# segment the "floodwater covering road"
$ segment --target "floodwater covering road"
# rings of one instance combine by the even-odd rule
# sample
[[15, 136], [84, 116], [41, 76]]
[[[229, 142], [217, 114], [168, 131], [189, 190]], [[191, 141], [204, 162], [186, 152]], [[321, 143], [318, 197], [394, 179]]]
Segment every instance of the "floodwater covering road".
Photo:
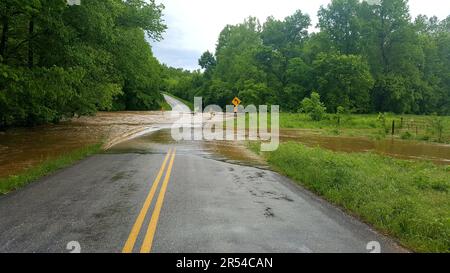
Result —
[[158, 111], [136, 112], [100, 112], [93, 116], [84, 116], [79, 118], [75, 118], [55, 125], [45, 125], [32, 128], [19, 128], [7, 130], [6, 132], [0, 132], [0, 178], [2, 178], [19, 173], [24, 170], [35, 166], [48, 159], [52, 159], [64, 154], [86, 146], [92, 145], [103, 142], [104, 148], [108, 148], [118, 143], [127, 139], [163, 128], [168, 127], [173, 122], [172, 115]]
[[[227, 162], [217, 155], [217, 145], [200, 141], [173, 141], [167, 128], [155, 133], [143, 135], [116, 145], [103, 154], [99, 154], [86, 159], [73, 166], [42, 179], [22, 189], [0, 198], [0, 252], [68, 252], [68, 243], [79, 245], [81, 252], [293, 252], [369, 252], [366, 245], [373, 240], [380, 243], [382, 252], [404, 252], [393, 241], [375, 232], [368, 226], [325, 202], [299, 187], [287, 178], [265, 169]], [[167, 99], [170, 104], [180, 103]]]

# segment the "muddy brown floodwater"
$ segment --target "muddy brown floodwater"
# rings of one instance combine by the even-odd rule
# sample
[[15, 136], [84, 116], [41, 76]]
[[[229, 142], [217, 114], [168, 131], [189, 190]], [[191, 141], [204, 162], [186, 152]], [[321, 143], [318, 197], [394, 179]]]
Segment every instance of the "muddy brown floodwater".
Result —
[[335, 151], [348, 152], [374, 152], [380, 154], [402, 159], [417, 160], [428, 160], [438, 164], [446, 165], [450, 165], [450, 145], [422, 142], [406, 141], [388, 137], [381, 140], [376, 140], [360, 137], [328, 136], [324, 136], [319, 134], [314, 134], [307, 130], [286, 129], [280, 131], [280, 138], [281, 142], [293, 141], [294, 142], [299, 142], [311, 147], [317, 146]]
[[[291, 129], [280, 131], [280, 138], [281, 142], [293, 141], [301, 143], [311, 147], [319, 146], [330, 150], [349, 153], [356, 152], [373, 152], [401, 159], [418, 160], [428, 160], [438, 164], [446, 165], [450, 164], [450, 145], [442, 145], [430, 143], [406, 141], [391, 139], [386, 139], [377, 141], [365, 138], [333, 136], [325, 136], [312, 133], [306, 130], [296, 130]], [[233, 141], [189, 141], [175, 142], [170, 135], [170, 130], [166, 129], [132, 139], [118, 144], [112, 147], [108, 152], [115, 153], [158, 153], [164, 150], [168, 145], [181, 144], [185, 152], [192, 153], [222, 161], [265, 168], [267, 168], [266, 163], [258, 156], [248, 150], [245, 145], [245, 142]]]
[[141, 133], [150, 131], [157, 128], [162, 125], [165, 120], [170, 121], [170, 118], [164, 117], [162, 112], [100, 112], [95, 116], [78, 118], [55, 125], [48, 125], [31, 128], [24, 128], [12, 129], [0, 133], [0, 178], [16, 174], [23, 170], [36, 165], [44, 161], [86, 146], [102, 142], [106, 148]]
[[[141, 152], [146, 153], [156, 151], [159, 145], [165, 145], [174, 143], [170, 135], [170, 130], [158, 130], [168, 128], [174, 120], [172, 116], [158, 112], [118, 112], [110, 113], [102, 112], [93, 117], [84, 117], [61, 123], [57, 125], [49, 125], [33, 128], [13, 129], [0, 133], [0, 178], [15, 174], [46, 160], [88, 145], [103, 142], [105, 150], [111, 148], [110, 152]], [[450, 145], [443, 145], [421, 142], [406, 141], [388, 138], [379, 141], [361, 137], [326, 136], [315, 134], [307, 130], [287, 129], [280, 132], [280, 138], [282, 142], [291, 141], [299, 142], [309, 146], [318, 146], [335, 151], [350, 152], [373, 152], [398, 158], [414, 160], [428, 160], [438, 164], [450, 165]], [[205, 141], [199, 142], [194, 141], [183, 144], [191, 150], [220, 160], [257, 166], [265, 168], [265, 164], [260, 158], [247, 150], [243, 142], [217, 141]]]

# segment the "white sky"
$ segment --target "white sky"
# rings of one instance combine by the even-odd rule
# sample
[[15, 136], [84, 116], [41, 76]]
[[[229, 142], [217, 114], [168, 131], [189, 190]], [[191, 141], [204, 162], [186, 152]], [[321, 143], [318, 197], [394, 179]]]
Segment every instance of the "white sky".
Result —
[[[214, 51], [219, 32], [228, 24], [236, 24], [241, 22], [249, 16], [255, 16], [263, 23], [268, 16], [273, 15], [276, 19], [281, 19], [292, 14], [299, 9], [310, 15], [314, 27], [317, 23], [317, 12], [320, 6], [328, 4], [332, 0], [156, 0], [157, 3], [165, 4], [164, 19], [168, 27], [162, 42], [151, 42], [156, 57], [162, 62], [174, 67], [180, 67], [193, 70], [198, 68], [197, 61], [201, 54], [207, 50]], [[450, 15], [450, 0], [409, 0], [410, 12], [413, 18], [419, 14], [431, 16], [435, 15], [442, 19]]]

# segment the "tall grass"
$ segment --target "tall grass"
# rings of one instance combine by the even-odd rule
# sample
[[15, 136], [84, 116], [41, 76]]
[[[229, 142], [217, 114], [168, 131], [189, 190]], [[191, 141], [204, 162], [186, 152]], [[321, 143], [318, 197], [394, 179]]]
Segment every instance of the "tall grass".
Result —
[[[450, 252], [450, 167], [437, 166], [426, 162], [413, 162], [394, 159], [369, 153], [361, 154], [355, 154], [337, 153], [318, 148], [309, 148], [297, 143], [283, 143], [278, 150], [267, 154], [267, 161], [276, 169], [332, 202], [357, 215], [383, 232], [387, 233], [399, 239], [402, 244], [417, 252]], [[255, 146], [250, 148], [255, 151]]]
[[0, 178], [0, 194], [5, 194], [12, 191], [20, 188], [40, 178], [50, 174], [58, 170], [66, 167], [71, 165], [76, 162], [86, 157], [96, 153], [100, 151], [102, 144], [96, 144], [94, 145], [87, 146], [59, 156], [55, 158], [47, 160], [36, 166], [30, 168], [16, 175], [13, 175], [6, 178]]

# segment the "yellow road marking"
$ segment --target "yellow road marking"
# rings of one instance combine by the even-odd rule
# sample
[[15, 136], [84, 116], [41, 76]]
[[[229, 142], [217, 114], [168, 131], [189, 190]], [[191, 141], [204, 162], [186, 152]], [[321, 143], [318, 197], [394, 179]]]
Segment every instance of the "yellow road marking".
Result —
[[133, 249], [141, 228], [146, 216], [148, 210], [151, 204], [156, 191], [164, 171], [168, 160], [170, 157], [172, 150], [171, 148], [167, 154], [165, 158], [157, 176], [154, 181], [150, 191], [139, 214], [133, 227], [130, 233], [126, 243], [121, 253], [132, 253]]
[[165, 178], [161, 187], [161, 189], [151, 218], [145, 238], [141, 247], [141, 253], [150, 253], [152, 246], [153, 241], [157, 226], [158, 221], [163, 203], [169, 180], [170, 180], [171, 173], [176, 153], [176, 149], [174, 149], [171, 160], [168, 167]]

